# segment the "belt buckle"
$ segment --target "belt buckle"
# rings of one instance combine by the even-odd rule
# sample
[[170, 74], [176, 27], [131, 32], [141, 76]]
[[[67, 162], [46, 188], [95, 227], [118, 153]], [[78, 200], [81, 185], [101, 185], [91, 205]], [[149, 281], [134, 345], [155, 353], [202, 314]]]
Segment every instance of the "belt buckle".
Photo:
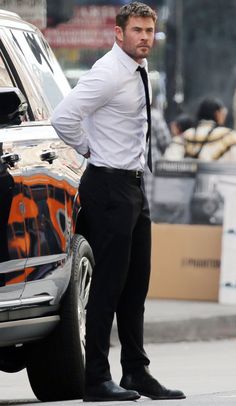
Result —
[[137, 179], [141, 178], [141, 171], [137, 170], [135, 172], [135, 176]]

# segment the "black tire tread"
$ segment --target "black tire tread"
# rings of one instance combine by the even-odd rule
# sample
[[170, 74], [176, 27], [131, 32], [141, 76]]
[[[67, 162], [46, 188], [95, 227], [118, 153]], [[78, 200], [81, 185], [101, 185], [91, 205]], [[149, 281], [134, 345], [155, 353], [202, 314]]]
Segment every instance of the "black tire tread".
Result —
[[93, 266], [94, 261], [91, 249], [86, 240], [80, 235], [74, 235], [72, 250], [73, 252], [72, 270], [71, 279], [61, 305], [61, 321], [52, 334], [40, 342], [29, 346], [27, 368], [28, 375], [31, 386], [37, 398], [42, 401], [54, 401], [74, 399], [78, 399], [83, 396], [84, 378], [84, 363], [81, 349], [81, 345], [78, 326], [77, 308], [77, 296], [76, 283], [79, 277], [79, 264], [82, 257], [86, 256]]

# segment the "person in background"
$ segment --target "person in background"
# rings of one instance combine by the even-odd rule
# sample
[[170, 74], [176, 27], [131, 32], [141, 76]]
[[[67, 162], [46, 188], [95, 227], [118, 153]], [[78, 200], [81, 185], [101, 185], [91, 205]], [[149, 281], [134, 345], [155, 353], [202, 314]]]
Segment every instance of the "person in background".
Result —
[[225, 161], [236, 161], [236, 131], [224, 126], [227, 114], [227, 110], [221, 99], [207, 97], [200, 103], [197, 114], [197, 123], [195, 127], [189, 129], [184, 133], [185, 157], [190, 158], [197, 158], [204, 161], [220, 160]]
[[153, 172], [150, 171], [146, 164], [144, 176], [145, 186], [146, 195], [149, 203], [150, 212], [152, 212], [152, 207], [153, 177], [155, 173], [155, 166], [156, 162], [162, 158], [165, 151], [171, 142], [171, 134], [162, 112], [158, 105], [157, 94], [156, 90], [157, 90], [156, 83], [151, 82], [153, 91], [153, 99], [151, 107], [152, 126], [151, 127], [152, 135], [151, 139], [152, 147], [152, 154]]
[[154, 163], [162, 157], [165, 152], [166, 148], [168, 147], [171, 142], [171, 134], [167, 124], [163, 115], [163, 114], [159, 108], [155, 106], [155, 101], [154, 101], [152, 106], [151, 106], [152, 128], [152, 155], [153, 163]]
[[171, 133], [173, 137], [178, 136], [182, 136], [183, 133], [188, 129], [194, 126], [195, 122], [193, 118], [189, 115], [185, 113], [181, 113], [170, 123], [170, 127]]
[[[95, 261], [86, 314], [86, 341], [85, 384], [84, 401], [120, 401], [137, 399], [142, 395], [155, 399], [184, 399], [183, 391], [167, 389], [152, 376], [149, 370], [150, 361], [143, 347], [144, 321], [144, 304], [148, 289], [150, 275], [151, 229], [150, 215], [144, 189], [143, 174], [145, 163], [145, 148], [148, 126], [146, 102], [148, 100], [146, 84], [141, 75], [147, 76], [147, 57], [154, 43], [155, 33], [156, 13], [147, 5], [136, 1], [122, 6], [116, 17], [115, 36], [115, 43], [111, 51], [97, 61], [89, 72], [83, 76], [67, 97], [56, 107], [52, 119], [52, 124], [61, 138], [88, 159], [88, 165], [82, 176], [79, 188], [81, 209], [87, 228], [87, 238], [93, 250]], [[116, 314], [119, 338], [121, 343], [121, 355], [122, 377], [119, 386], [112, 379], [108, 357], [110, 345], [110, 336], [114, 315]]]
[[163, 158], [169, 160], [179, 160], [184, 158], [185, 153], [184, 140], [183, 133], [188, 129], [193, 127], [194, 126], [194, 122], [193, 118], [189, 115], [185, 113], [182, 113], [176, 117], [170, 124], [170, 128], [172, 136], [172, 138], [171, 142], [165, 151]]

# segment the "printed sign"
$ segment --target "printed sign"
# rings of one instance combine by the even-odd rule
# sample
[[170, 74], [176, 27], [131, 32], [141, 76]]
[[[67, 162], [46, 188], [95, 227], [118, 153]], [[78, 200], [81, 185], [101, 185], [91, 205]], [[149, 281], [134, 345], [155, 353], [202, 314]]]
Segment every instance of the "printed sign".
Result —
[[22, 1], [16, 0], [0, 0], [0, 9], [2, 9], [17, 13], [21, 17], [25, 20], [35, 25], [40, 29], [44, 29], [46, 26], [46, 0], [20, 0]]
[[79, 6], [75, 8], [74, 17], [67, 23], [61, 24], [54, 28], [48, 28], [44, 30], [44, 34], [52, 48], [92, 48], [96, 49], [101, 48], [110, 48], [114, 42], [114, 33], [115, 17], [119, 7], [113, 6], [103, 6]]

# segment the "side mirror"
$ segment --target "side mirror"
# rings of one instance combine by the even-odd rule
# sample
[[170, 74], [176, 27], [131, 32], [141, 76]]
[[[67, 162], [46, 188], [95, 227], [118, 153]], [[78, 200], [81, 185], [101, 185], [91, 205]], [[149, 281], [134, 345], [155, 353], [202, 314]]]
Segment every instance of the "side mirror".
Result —
[[0, 87], [0, 124], [7, 125], [17, 125], [21, 124], [21, 118], [26, 112], [28, 107], [26, 99], [22, 92], [16, 87]]

